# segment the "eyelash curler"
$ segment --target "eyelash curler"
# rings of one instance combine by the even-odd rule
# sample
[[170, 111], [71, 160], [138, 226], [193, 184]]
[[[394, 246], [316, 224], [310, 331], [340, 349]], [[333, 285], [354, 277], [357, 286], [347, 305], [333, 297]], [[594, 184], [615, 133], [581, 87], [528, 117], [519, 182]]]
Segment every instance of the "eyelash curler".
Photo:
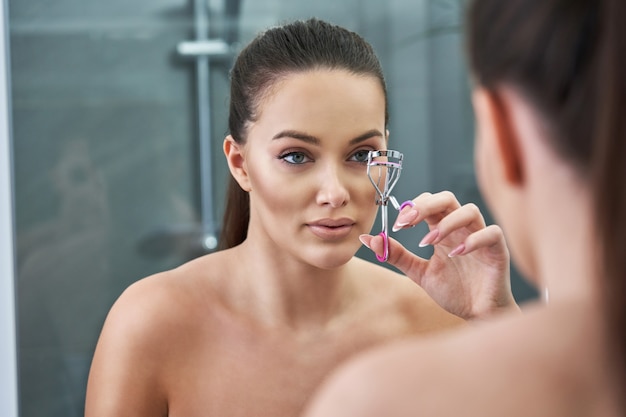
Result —
[[383, 246], [384, 248], [382, 257], [376, 254], [377, 261], [386, 262], [389, 254], [388, 229], [388, 202], [391, 202], [394, 208], [399, 211], [408, 206], [414, 206], [413, 202], [409, 200], [399, 204], [395, 197], [390, 194], [392, 190], [399, 179], [402, 167], [403, 154], [394, 150], [377, 150], [368, 152], [367, 165], [367, 174], [370, 180], [377, 192], [376, 204], [381, 207], [382, 230], [379, 234], [383, 239]]

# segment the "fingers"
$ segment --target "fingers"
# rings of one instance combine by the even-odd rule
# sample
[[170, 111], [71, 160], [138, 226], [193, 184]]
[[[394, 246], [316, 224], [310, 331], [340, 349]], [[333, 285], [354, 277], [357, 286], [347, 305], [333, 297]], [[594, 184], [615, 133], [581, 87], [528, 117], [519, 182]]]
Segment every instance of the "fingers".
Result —
[[428, 193], [424, 193], [412, 200], [415, 205], [412, 207], [408, 206], [403, 209], [398, 216], [392, 230], [396, 231], [402, 228], [411, 227], [425, 220], [427, 224], [432, 225], [439, 223], [439, 221], [450, 213], [458, 209], [460, 205], [454, 194], [448, 191], [444, 191], [434, 194]]
[[[455, 235], [454, 239], [461, 238], [463, 242], [453, 243], [457, 245], [448, 254], [452, 257], [472, 252], [479, 248], [492, 247], [501, 255], [503, 251], [507, 251], [502, 230], [497, 226], [486, 227], [485, 220], [478, 207], [472, 203], [461, 206], [454, 194], [448, 191], [444, 191], [435, 194], [423, 193], [413, 200], [414, 207], [407, 206], [403, 208], [397, 218], [392, 230], [396, 231], [405, 228], [412, 227], [424, 220], [429, 226], [431, 231], [420, 241], [419, 246], [436, 245], [458, 230], [463, 230], [468, 236]], [[450, 245], [451, 241], [446, 241], [446, 245]]]
[[450, 257], [467, 254], [482, 248], [492, 248], [494, 256], [499, 256], [504, 252], [508, 252], [503, 232], [499, 226], [495, 225], [491, 225], [469, 235], [461, 244], [451, 251], [448, 255]]
[[451, 212], [440, 220], [435, 226], [422, 240], [418, 246], [423, 247], [429, 245], [434, 245], [440, 242], [453, 232], [460, 229], [464, 228], [470, 233], [472, 233], [485, 228], [485, 221], [478, 207], [474, 203], [469, 203]]
[[[494, 248], [494, 255], [501, 255], [503, 251], [508, 251], [502, 229], [496, 225], [491, 225], [472, 233], [454, 249], [447, 255], [450, 257], [467, 254], [482, 248]], [[387, 262], [396, 267], [406, 274], [409, 271], [413, 270], [423, 259], [409, 251], [393, 238], [389, 237], [389, 256]], [[362, 243], [376, 254], [382, 255], [384, 251], [384, 242], [382, 237], [378, 236], [374, 236], [363, 234], [359, 238]], [[424, 238], [422, 242], [426, 240], [431, 233], [438, 231], [435, 229]], [[421, 243], [420, 246], [426, 246]]]
[[[473, 233], [485, 228], [485, 221], [478, 207], [472, 203], [461, 206], [454, 194], [448, 191], [444, 191], [436, 194], [424, 193], [413, 200], [414, 206], [404, 208], [399, 215], [392, 230], [396, 231], [402, 228], [411, 227], [424, 220], [430, 227], [430, 231], [419, 244], [420, 247], [437, 244], [454, 232], [463, 229], [469, 234]], [[453, 256], [461, 253], [459, 249]]]
[[[423, 270], [426, 266], [427, 261], [409, 251], [401, 244], [393, 238], [388, 237], [389, 247], [389, 253], [387, 262], [397, 268], [406, 275], [410, 277], [419, 284], [421, 283], [416, 281], [415, 277], [421, 277]], [[362, 243], [376, 254], [382, 255], [384, 251], [383, 243], [383, 239], [380, 235], [374, 236], [363, 234], [359, 238]]]

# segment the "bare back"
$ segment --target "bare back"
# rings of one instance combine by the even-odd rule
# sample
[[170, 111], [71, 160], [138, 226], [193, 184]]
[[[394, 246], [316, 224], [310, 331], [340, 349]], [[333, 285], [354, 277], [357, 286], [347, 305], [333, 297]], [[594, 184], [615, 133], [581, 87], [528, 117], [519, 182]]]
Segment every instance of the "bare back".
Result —
[[240, 301], [247, 298], [232, 283], [250, 278], [233, 274], [232, 261], [227, 252], [203, 257], [177, 269], [142, 280], [130, 287], [119, 299], [108, 317], [95, 354], [89, 381], [86, 417], [126, 415], [143, 416], [293, 416], [298, 414], [313, 391], [333, 368], [350, 355], [382, 342], [409, 335], [430, 333], [462, 324], [460, 319], [442, 310], [416, 285], [406, 278], [386, 269], [355, 258], [350, 262], [352, 271], [359, 280], [358, 290], [342, 312], [321, 326], [302, 326], [295, 328], [287, 323], [269, 322], [247, 311]]
[[304, 416], [340, 415], [366, 417], [384, 415], [398, 417], [421, 415], [484, 417], [505, 415], [511, 417], [542, 416], [566, 417], [575, 416], [602, 416], [611, 417], [621, 415], [611, 375], [612, 365], [606, 359], [606, 339], [597, 309], [591, 308], [585, 300], [547, 308], [529, 309], [526, 314], [509, 317], [458, 332], [418, 341], [409, 339], [378, 350], [368, 352], [348, 363], [341, 372], [330, 378]]

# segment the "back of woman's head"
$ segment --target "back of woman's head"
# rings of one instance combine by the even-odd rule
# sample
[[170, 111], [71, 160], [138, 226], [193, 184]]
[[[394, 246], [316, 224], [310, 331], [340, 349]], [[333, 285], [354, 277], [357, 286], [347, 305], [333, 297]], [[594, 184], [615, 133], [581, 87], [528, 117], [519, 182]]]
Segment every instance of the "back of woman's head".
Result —
[[[381, 65], [371, 45], [356, 33], [335, 25], [316, 19], [310, 19], [305, 21], [297, 21], [267, 30], [259, 35], [241, 51], [231, 71], [231, 79], [229, 129], [231, 135], [237, 143], [246, 143], [248, 126], [259, 117], [263, 100], [272, 94], [275, 86], [288, 75], [320, 69], [343, 70], [357, 75], [370, 76], [378, 79], [386, 101], [386, 88]], [[220, 242], [220, 248], [224, 249], [238, 245], [246, 238], [249, 219], [249, 201], [248, 196], [231, 177], [229, 186]], [[385, 124], [388, 120], [387, 107], [385, 103]]]
[[597, 261], [603, 282], [608, 321], [616, 350], [614, 357], [621, 362], [622, 386], [626, 385], [626, 310], [626, 187], [623, 182], [626, 178], [626, 26], [622, 21], [626, 14], [626, 2], [621, 0], [473, 0], [468, 15], [468, 51], [471, 69], [478, 85], [495, 92], [501, 84], [512, 86], [525, 95], [547, 122], [550, 145], [578, 174], [593, 196], [595, 223], [599, 237]]

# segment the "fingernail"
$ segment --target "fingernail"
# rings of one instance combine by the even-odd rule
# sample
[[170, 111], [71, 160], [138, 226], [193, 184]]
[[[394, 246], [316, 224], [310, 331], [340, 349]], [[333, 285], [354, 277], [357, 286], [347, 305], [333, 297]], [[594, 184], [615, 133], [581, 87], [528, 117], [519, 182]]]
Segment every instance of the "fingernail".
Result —
[[368, 242], [369, 239], [366, 239], [370, 236], [369, 235], [363, 234], [364, 235], [360, 235], [359, 238], [360, 242], [369, 249], [371, 249]]
[[431, 231], [426, 235], [424, 237], [419, 243], [419, 247], [423, 247], [427, 246], [431, 244], [435, 241], [439, 234], [439, 229], [435, 229]]
[[465, 251], [465, 247], [466, 248], [464, 243], [462, 243], [447, 255], [451, 258], [461, 254]]
[[408, 225], [418, 217], [419, 212], [412, 208], [408, 210], [403, 211], [399, 214], [397, 219], [392, 228], [392, 231], [395, 232]]

